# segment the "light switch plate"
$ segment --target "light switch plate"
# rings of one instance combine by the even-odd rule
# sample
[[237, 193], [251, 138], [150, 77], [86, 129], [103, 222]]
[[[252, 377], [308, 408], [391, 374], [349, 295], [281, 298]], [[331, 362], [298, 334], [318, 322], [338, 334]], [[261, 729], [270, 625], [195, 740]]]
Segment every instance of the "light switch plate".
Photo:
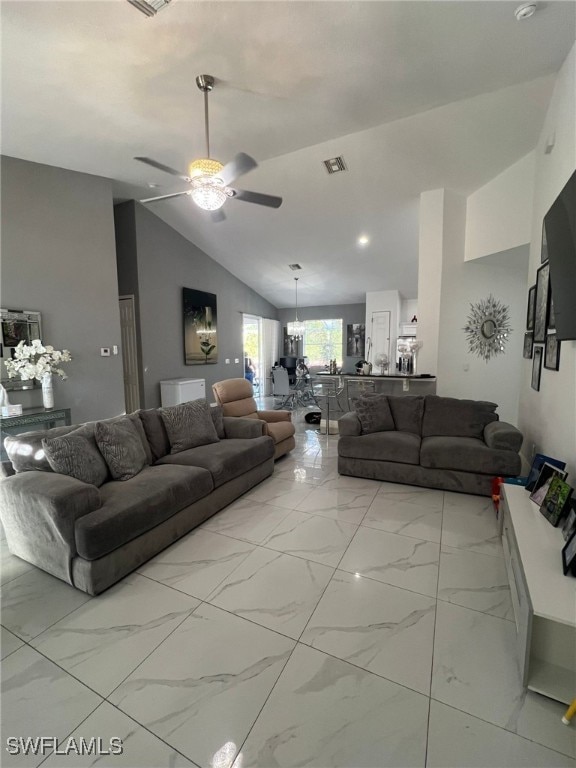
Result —
[[240, 361], [239, 358], [235, 358], [235, 362], [237, 365]]
[[100, 355], [103, 357], [110, 356], [111, 352], [110, 353], [110, 348], [106, 347], [102, 347], [101, 349], [100, 347]]

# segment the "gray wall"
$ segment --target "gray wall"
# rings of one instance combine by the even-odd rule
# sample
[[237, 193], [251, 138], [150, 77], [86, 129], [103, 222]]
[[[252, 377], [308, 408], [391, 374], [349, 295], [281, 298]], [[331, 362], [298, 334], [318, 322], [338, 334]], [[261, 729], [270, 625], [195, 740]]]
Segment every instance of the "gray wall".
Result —
[[[342, 319], [343, 325], [343, 347], [342, 352], [343, 370], [347, 372], [353, 372], [355, 364], [360, 358], [356, 356], [350, 357], [346, 356], [346, 328], [347, 324], [365, 323], [366, 315], [366, 304], [331, 305], [312, 307], [298, 307], [298, 320], [333, 319]], [[294, 320], [295, 312], [294, 308], [278, 309], [278, 317], [281, 327], [281, 337], [279, 345], [281, 356], [283, 353], [283, 332], [288, 322]], [[302, 347], [300, 341], [300, 352]]]
[[[71, 408], [73, 422], [109, 417], [124, 412], [124, 394], [121, 356], [100, 357], [100, 347], [120, 344], [120, 332], [111, 182], [106, 179], [2, 156], [1, 160], [2, 188], [1, 208], [2, 220], [1, 307], [39, 310], [42, 314], [43, 340], [59, 349], [68, 348], [74, 360], [65, 367], [69, 377], [65, 382], [55, 377], [55, 406]], [[42, 404], [40, 390], [10, 393], [11, 401], [25, 406]]]
[[[134, 294], [138, 297], [141, 352], [143, 407], [157, 407], [160, 403], [160, 380], [175, 378], [205, 378], [207, 397], [211, 399], [211, 386], [214, 382], [244, 375], [243, 356], [242, 314], [246, 313], [276, 319], [278, 310], [141, 204], [131, 201], [116, 206], [115, 216], [118, 248], [118, 271], [120, 294]], [[183, 347], [182, 287], [192, 288], [216, 294], [219, 354], [218, 363], [207, 365], [185, 365]], [[226, 357], [232, 361], [228, 366], [224, 362]]]

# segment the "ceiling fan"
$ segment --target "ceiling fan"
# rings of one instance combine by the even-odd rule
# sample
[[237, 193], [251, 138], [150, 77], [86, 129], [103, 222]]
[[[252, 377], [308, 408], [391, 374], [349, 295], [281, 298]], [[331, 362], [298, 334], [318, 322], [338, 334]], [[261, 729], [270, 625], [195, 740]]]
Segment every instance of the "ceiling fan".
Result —
[[222, 207], [229, 198], [274, 208], [279, 208], [283, 198], [275, 196], [234, 188], [229, 186], [238, 178], [257, 167], [256, 161], [245, 153], [239, 153], [230, 162], [225, 165], [210, 157], [208, 93], [214, 88], [215, 78], [210, 75], [200, 75], [195, 78], [197, 86], [204, 94], [206, 151], [206, 157], [197, 159], [190, 164], [188, 175], [147, 157], [135, 157], [134, 159], [177, 177], [188, 183], [191, 188], [181, 192], [144, 199], [139, 202], [149, 203], [185, 195], [189, 195], [199, 207], [210, 212], [214, 221], [221, 221], [226, 218]]

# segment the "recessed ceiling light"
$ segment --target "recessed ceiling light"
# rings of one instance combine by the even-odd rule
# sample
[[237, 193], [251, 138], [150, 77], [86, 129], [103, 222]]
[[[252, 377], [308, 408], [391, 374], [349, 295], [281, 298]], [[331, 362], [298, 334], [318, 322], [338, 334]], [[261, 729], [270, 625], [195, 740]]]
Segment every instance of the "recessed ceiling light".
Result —
[[537, 7], [536, 3], [524, 3], [516, 8], [514, 12], [515, 18], [519, 21], [527, 19], [531, 17], [536, 13]]
[[369, 242], [369, 237], [365, 235], [360, 235], [362, 236], [359, 236], [357, 241], [360, 246], [364, 246], [368, 244]]

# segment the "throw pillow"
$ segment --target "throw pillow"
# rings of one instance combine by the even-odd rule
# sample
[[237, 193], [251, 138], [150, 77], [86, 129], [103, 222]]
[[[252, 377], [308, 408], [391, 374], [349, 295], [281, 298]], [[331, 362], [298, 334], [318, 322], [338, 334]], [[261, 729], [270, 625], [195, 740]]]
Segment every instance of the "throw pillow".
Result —
[[218, 405], [210, 407], [210, 413], [217, 435], [219, 439], [225, 439], [225, 432], [223, 418], [223, 410], [221, 406]]
[[126, 417], [113, 421], [96, 423], [94, 429], [96, 442], [109, 468], [113, 479], [124, 481], [138, 474], [146, 464], [146, 454], [137, 430], [130, 418]]
[[91, 430], [82, 427], [64, 436], [42, 439], [42, 445], [46, 458], [51, 468], [55, 472], [73, 477], [83, 482], [100, 487], [108, 479], [108, 467], [97, 446]]
[[147, 440], [151, 450], [152, 459], [151, 464], [167, 455], [170, 451], [170, 444], [164, 423], [159, 410], [155, 409], [140, 410], [138, 413], [144, 429]]
[[394, 430], [395, 426], [387, 396], [380, 394], [371, 394], [371, 397], [361, 397], [356, 400], [355, 405], [355, 409], [360, 421], [363, 435], [377, 432]]
[[424, 397], [420, 396], [412, 396], [389, 396], [389, 403], [396, 428], [396, 430], [420, 435], [422, 430], [422, 421], [424, 410]]
[[484, 429], [487, 424], [498, 420], [498, 416], [495, 412], [497, 404], [491, 402], [427, 395], [425, 399], [425, 408], [422, 426], [422, 437], [441, 436], [471, 437], [479, 439], [483, 439]]
[[159, 409], [167, 432], [172, 455], [191, 448], [215, 442], [219, 440], [212, 418], [209, 411], [210, 407], [206, 400], [200, 399], [182, 404]]

